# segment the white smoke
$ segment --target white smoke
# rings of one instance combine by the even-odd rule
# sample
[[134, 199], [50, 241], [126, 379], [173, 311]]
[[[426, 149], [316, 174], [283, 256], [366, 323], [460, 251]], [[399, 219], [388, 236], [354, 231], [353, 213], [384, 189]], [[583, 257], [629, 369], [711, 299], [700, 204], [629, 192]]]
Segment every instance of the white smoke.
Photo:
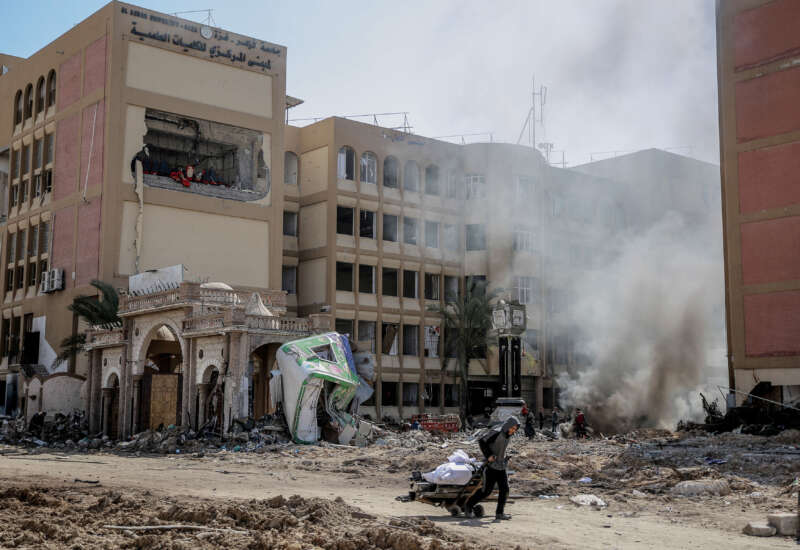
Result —
[[577, 301], [567, 316], [572, 336], [578, 340], [577, 348], [589, 362], [575, 372], [561, 374], [557, 380], [561, 390], [561, 406], [583, 408], [592, 426], [606, 433], [623, 431], [636, 427], [674, 427], [678, 420], [699, 415], [697, 389], [711, 377], [720, 374], [709, 367], [709, 350], [721, 348], [722, 326], [716, 306], [722, 303], [723, 289], [719, 231], [688, 226], [678, 214], [670, 213], [644, 233], [623, 238], [611, 262], [574, 281], [572, 292]]

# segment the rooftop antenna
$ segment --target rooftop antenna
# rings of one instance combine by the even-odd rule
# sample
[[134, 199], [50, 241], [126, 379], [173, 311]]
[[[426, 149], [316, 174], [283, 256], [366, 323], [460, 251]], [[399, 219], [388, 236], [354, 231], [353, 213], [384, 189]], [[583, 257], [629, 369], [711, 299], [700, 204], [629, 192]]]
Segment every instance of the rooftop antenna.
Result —
[[[531, 148], [536, 148], [536, 122], [541, 123], [544, 132], [544, 106], [546, 103], [547, 87], [540, 85], [538, 92], [536, 91], [535, 82], [535, 74], [532, 78], [532, 82], [531, 105], [526, 117], [524, 124], [517, 141], [517, 145], [521, 143], [527, 128], [529, 141]], [[536, 108], [538, 99], [539, 106], [539, 113], [537, 118]]]
[[206, 13], [206, 18], [202, 22], [203, 24], [216, 27], [217, 25], [213, 17], [213, 9], [203, 9], [199, 10], [182, 11], [171, 13], [176, 17], [187, 14]]

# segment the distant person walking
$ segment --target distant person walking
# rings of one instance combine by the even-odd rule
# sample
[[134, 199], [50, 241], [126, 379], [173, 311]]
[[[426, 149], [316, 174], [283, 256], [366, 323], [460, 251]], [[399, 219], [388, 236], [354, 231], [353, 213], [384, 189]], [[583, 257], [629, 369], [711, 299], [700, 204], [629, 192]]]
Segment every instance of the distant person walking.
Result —
[[576, 411], [575, 423], [576, 431], [576, 435], [581, 438], [586, 437], [586, 421], [584, 413], [578, 408]]
[[556, 407], [555, 406], [552, 410], [551, 420], [552, 424], [552, 433], [556, 433], [557, 428], [558, 424], [558, 411]]
[[544, 413], [542, 408], [541, 407], [538, 414], [539, 422], [539, 426], [540, 430], [543, 430], [544, 420]]

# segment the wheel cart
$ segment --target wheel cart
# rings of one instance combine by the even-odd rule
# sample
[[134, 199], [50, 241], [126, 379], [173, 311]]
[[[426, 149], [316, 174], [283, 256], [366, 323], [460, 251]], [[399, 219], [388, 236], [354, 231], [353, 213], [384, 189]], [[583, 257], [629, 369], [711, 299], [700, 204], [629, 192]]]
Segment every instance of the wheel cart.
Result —
[[[419, 471], [412, 472], [411, 479], [411, 487], [407, 497], [398, 497], [401, 501], [417, 501], [445, 508], [453, 516], [457, 516], [466, 511], [466, 503], [477, 491], [483, 488], [483, 473], [486, 466], [482, 465], [474, 472], [467, 485], [456, 485], [436, 484], [425, 481]], [[472, 509], [476, 517], [484, 517], [484, 508], [480, 503]]]

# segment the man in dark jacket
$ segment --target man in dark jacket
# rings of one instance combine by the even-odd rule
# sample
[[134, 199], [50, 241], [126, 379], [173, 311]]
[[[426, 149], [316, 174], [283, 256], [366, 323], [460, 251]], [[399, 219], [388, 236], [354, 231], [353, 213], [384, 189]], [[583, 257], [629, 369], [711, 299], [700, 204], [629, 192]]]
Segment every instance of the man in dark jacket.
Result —
[[512, 519], [510, 515], [504, 513], [504, 507], [508, 496], [509, 490], [507, 471], [508, 460], [505, 455], [506, 450], [510, 437], [518, 430], [520, 423], [516, 417], [511, 416], [502, 424], [489, 429], [479, 440], [479, 446], [486, 460], [483, 488], [475, 493], [468, 501], [466, 505], [466, 517], [474, 517], [473, 509], [476, 504], [491, 494], [496, 483], [499, 489], [499, 493], [495, 519], [502, 520]]

